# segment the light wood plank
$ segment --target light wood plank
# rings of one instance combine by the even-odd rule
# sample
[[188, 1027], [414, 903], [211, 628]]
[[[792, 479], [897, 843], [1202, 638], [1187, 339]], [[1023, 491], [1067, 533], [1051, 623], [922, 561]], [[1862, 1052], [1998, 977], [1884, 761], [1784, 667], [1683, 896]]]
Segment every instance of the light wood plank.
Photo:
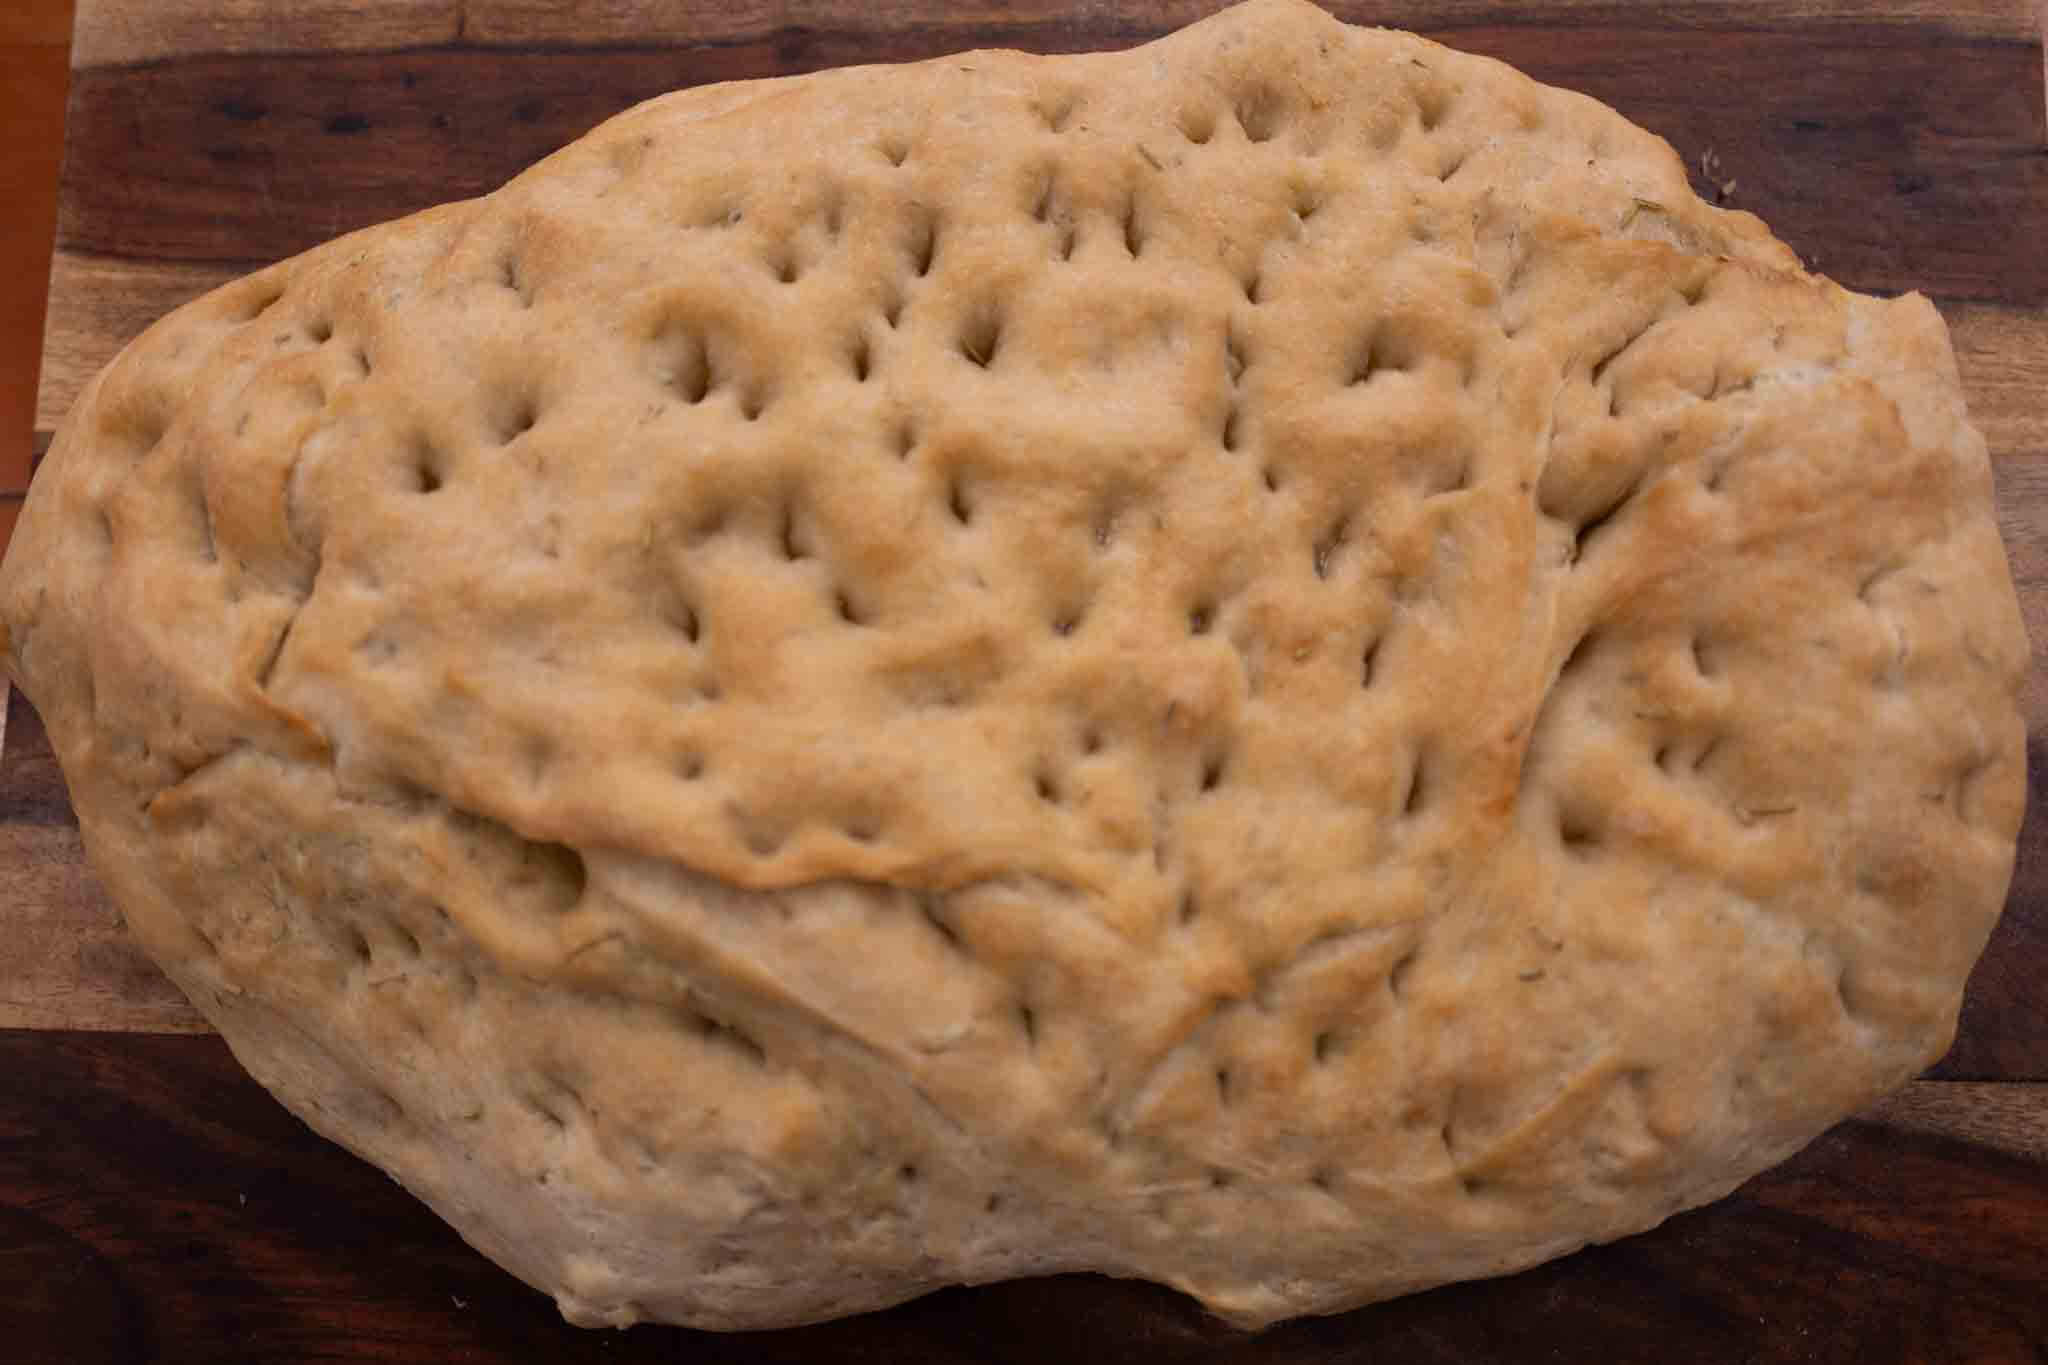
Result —
[[6, 1359], [84, 1365], [224, 1359], [325, 1362], [329, 1365], [667, 1365], [678, 1360], [757, 1365], [853, 1360], [923, 1365], [1119, 1360], [1216, 1365], [1334, 1362], [1656, 1361], [1660, 1365], [1776, 1365], [1780, 1362], [2038, 1362], [2048, 1335], [2048, 1172], [2038, 1163], [1873, 1124], [1846, 1124], [1731, 1196], [1643, 1233], [1506, 1278], [1472, 1282], [1254, 1335], [1234, 1331], [1175, 1294], [1135, 1281], [1072, 1274], [949, 1292], [857, 1319], [783, 1331], [712, 1336], [651, 1327], [593, 1333], [565, 1325], [551, 1302], [490, 1265], [389, 1178], [291, 1118], [213, 1038], [0, 1033], [0, 1075], [35, 1078], [0, 1093], [0, 1194], [9, 1282]]
[[212, 1031], [206, 1021], [138, 947], [85, 864], [75, 828], [9, 824], [0, 824], [0, 865], [6, 866], [8, 896], [6, 970], [0, 974], [0, 1029], [72, 1029], [93, 1031], [199, 1033]]
[[130, 340], [158, 318], [186, 302], [261, 265], [195, 265], [87, 257], [60, 250], [51, 265], [50, 297], [35, 421], [38, 432], [52, 432], [90, 379]]
[[75, 68], [129, 64], [191, 54], [314, 51], [365, 51], [436, 45], [455, 41], [461, 26], [462, 0], [79, 0], [72, 61]]
[[8, 743], [0, 762], [0, 865], [5, 887], [5, 936], [0, 941], [0, 1029], [72, 1029], [131, 1032], [206, 1032], [209, 1026], [134, 942], [89, 867], [47, 738], [35, 714], [17, 697], [11, 700]]
[[2040, 400], [2048, 375], [2048, 310], [1958, 304], [1942, 310], [1950, 326], [1971, 415], [1993, 452], [2000, 527], [2036, 662], [2027, 679], [2022, 701], [2030, 735], [2048, 733], [2048, 614], [2048, 410]]
[[2048, 1163], [2048, 1084], [2005, 1082], [1916, 1081], [1887, 1096], [1858, 1115], [1859, 1119], [1895, 1129], [1938, 1135], [1990, 1148], [2032, 1161]]
[[2048, 309], [1979, 304], [1944, 304], [1940, 309], [1950, 328], [1973, 419], [1997, 456], [2048, 456], [2048, 404], [2042, 403], [2044, 382], [2048, 380]]
[[4, 910], [5, 937], [0, 937], [0, 1029], [194, 1033], [210, 1027], [135, 944], [89, 866], [46, 731], [26, 701], [0, 681], [0, 722], [6, 730], [0, 761], [0, 910]]

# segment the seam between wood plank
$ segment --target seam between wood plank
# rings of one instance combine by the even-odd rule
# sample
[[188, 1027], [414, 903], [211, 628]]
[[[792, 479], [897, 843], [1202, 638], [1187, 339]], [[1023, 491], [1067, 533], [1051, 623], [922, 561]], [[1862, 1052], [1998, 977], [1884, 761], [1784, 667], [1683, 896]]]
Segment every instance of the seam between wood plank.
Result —
[[53, 264], [57, 255], [88, 264], [108, 264], [126, 266], [228, 271], [235, 272], [235, 277], [260, 270], [276, 263], [276, 258], [259, 257], [243, 258], [186, 257], [158, 254], [148, 254], [80, 248], [65, 241], [60, 234], [53, 251]]

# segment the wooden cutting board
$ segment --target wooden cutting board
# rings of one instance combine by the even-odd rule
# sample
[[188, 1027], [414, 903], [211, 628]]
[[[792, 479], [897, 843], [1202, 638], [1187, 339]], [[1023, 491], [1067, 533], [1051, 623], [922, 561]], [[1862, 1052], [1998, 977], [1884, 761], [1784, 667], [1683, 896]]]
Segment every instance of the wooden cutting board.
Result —
[[[1954, 1050], [1932, 1074], [1729, 1198], [1645, 1235], [1520, 1275], [1242, 1338], [1163, 1290], [1081, 1276], [947, 1292], [884, 1314], [800, 1331], [723, 1339], [654, 1328], [596, 1335], [562, 1327], [549, 1304], [488, 1266], [386, 1179], [311, 1135], [244, 1078], [198, 1016], [133, 948], [82, 861], [75, 824], [39, 721], [18, 695], [8, 706], [0, 783], [0, 1078], [0, 1351], [0, 1358], [73, 1362], [206, 1359], [811, 1361], [1504, 1359], [2048, 1360], [2048, 804], [2041, 797], [2048, 686], [2037, 669], [2027, 699], [2035, 798], [2006, 915], [1975, 977]], [[1210, 11], [1211, 0], [1019, 0], [1004, 4], [837, 0], [81, 0], [39, 416], [39, 448], [90, 374], [154, 317], [211, 286], [352, 228], [489, 188], [620, 108], [677, 86], [997, 45], [1068, 51], [1138, 42]], [[1814, 266], [1863, 291], [1928, 291], [1952, 323], [1974, 414], [1994, 448], [2003, 526], [2033, 638], [2048, 641], [2048, 166], [2039, 17], [2033, 0], [1361, 0], [1335, 6], [1346, 19], [1410, 27], [1599, 97], [1675, 143], [1704, 194], [1759, 213]]]

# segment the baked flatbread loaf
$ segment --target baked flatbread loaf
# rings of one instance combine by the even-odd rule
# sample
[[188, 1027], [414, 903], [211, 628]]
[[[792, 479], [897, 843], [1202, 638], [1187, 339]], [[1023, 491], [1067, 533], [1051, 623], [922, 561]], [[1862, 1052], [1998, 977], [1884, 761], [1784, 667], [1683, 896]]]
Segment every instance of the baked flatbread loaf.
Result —
[[493, 194], [347, 237], [198, 299], [144, 334], [93, 383], [60, 433], [0, 578], [7, 666], [49, 721], [95, 866], [144, 945], [293, 1111], [391, 1173], [577, 1323], [761, 1328], [872, 1309], [945, 1284], [1078, 1269], [1165, 1281], [1246, 1326], [1519, 1268], [1718, 1196], [1939, 1056], [2006, 887], [2023, 800], [2023, 633], [1945, 329], [1925, 299], [1874, 300], [1807, 273], [1756, 219], [1701, 204], [1668, 146], [1593, 102], [1407, 35], [1345, 27], [1299, 0], [1257, 0], [1134, 52], [1048, 59], [1007, 52], [679, 92], [627, 112]]

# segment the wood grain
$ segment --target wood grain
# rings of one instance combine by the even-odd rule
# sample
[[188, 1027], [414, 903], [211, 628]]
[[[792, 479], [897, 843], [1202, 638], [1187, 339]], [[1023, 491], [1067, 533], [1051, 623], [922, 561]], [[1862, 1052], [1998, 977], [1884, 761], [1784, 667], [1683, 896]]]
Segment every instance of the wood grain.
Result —
[[[45, 732], [18, 696], [0, 712], [0, 1076], [32, 1080], [0, 1087], [0, 1360], [34, 1362], [235, 1360], [796, 1362], [1557, 1360], [2048, 1361], [2048, 900], [2048, 670], [2037, 668], [2026, 695], [2033, 794], [2007, 910], [1971, 983], [1953, 1050], [1934, 1071], [1729, 1198], [1644, 1235], [1515, 1276], [1243, 1337], [1158, 1287], [1074, 1276], [936, 1294], [885, 1314], [798, 1331], [723, 1338], [662, 1329], [583, 1334], [478, 1256], [384, 1176], [309, 1133], [246, 1078], [197, 1014], [133, 946], [88, 869]], [[1215, 0], [659, 0], [80, 0], [73, 116], [36, 425], [43, 440], [87, 377], [151, 319], [214, 285], [352, 227], [490, 187], [637, 98], [685, 84], [998, 44], [1063, 50], [1136, 41], [1213, 8]], [[1712, 149], [1737, 206], [1758, 211], [1813, 264], [1856, 288], [1931, 291], [1950, 320], [1973, 413], [1994, 449], [2001, 519], [2030, 631], [2048, 645], [2048, 147], [2035, 0], [1436, 0], [1335, 0], [1345, 18], [1411, 25], [1597, 95], [1672, 140], [1692, 168]], [[17, 18], [0, 12], [0, 45], [47, 29], [49, 0], [15, 0]], [[0, 545], [15, 506], [0, 475]]]
[[1931, 1075], [1954, 1080], [2019, 1080], [2048, 1082], [2048, 994], [2041, 986], [2048, 978], [2048, 810], [2048, 759], [2038, 738], [2029, 743], [2029, 807], [2021, 833], [2014, 877], [2003, 913], [1967, 985], [1955, 1041]]
[[[447, 46], [398, 52], [209, 56], [123, 69], [81, 66], [73, 78], [71, 167], [63, 188], [51, 356], [36, 414], [39, 429], [51, 430], [89, 375], [157, 312], [160, 289], [111, 304], [91, 279], [114, 261], [192, 270], [194, 282], [226, 279], [349, 230], [492, 187], [621, 108], [679, 85], [942, 52], [962, 42], [1026, 41], [1052, 48], [1137, 39], [1166, 26], [1155, 22], [1127, 30], [1095, 6], [1086, 25], [965, 17], [897, 32], [830, 26], [840, 7], [817, 5], [820, 22], [743, 30], [729, 40], [588, 50]], [[1604, 99], [1671, 140], [1692, 167], [1711, 149], [1738, 205], [1759, 211], [1816, 266], [1858, 289], [1927, 291], [1944, 303], [2035, 309], [2048, 303], [2048, 254], [2035, 249], [2048, 207], [2037, 45], [1924, 22], [1835, 22], [1823, 38], [1795, 27], [1701, 33], [1632, 7], [1606, 27], [1546, 28], [1528, 20], [1469, 26], [1443, 35]], [[1702, 99], [1699, 91], [1740, 87], [1743, 100]]]
[[7, 898], [0, 950], [0, 1028], [207, 1032], [211, 1027], [137, 947], [86, 862], [76, 821], [42, 722], [18, 691], [9, 691], [5, 747], [0, 753], [0, 876]]
[[[122, 165], [123, 175], [73, 174], [67, 179], [41, 413], [51, 423], [113, 350], [157, 315], [235, 275], [347, 229], [460, 194], [481, 192], [618, 108], [671, 85], [855, 59], [921, 55], [965, 41], [1029, 40], [1057, 9], [1044, 2], [1008, 10], [889, 3], [859, 17], [842, 4], [662, 7], [648, 22], [655, 36], [681, 12], [696, 16], [688, 44], [553, 51], [541, 40], [517, 50], [478, 50], [473, 44], [518, 17], [528, 33], [562, 36], [514, 0], [471, 3], [460, 15], [471, 45], [361, 52], [370, 36], [427, 43], [456, 6], [401, 0], [370, 6], [348, 42], [328, 43], [345, 10], [329, 3], [263, 8], [247, 0], [218, 11], [208, 42], [233, 46], [245, 28], [274, 44], [325, 43], [316, 53], [208, 55], [119, 70], [81, 67], [74, 105], [72, 167]], [[2026, 6], [1717, 3], [1661, 10], [1557, 0], [1509, 11], [1472, 0], [1431, 15], [1543, 76], [1588, 88], [1671, 135], [1690, 158], [1712, 145], [1745, 202], [1855, 287], [1942, 289], [1973, 411], [1995, 451], [2002, 523], [2033, 638], [2048, 644], [2048, 416], [2038, 398], [2048, 377], [2048, 258], [2032, 247], [2048, 230], [2048, 158], [2044, 158]], [[55, 916], [0, 1004], [0, 1021], [14, 1025], [194, 1029], [198, 1018], [174, 999], [143, 991], [69, 833], [38, 850]], [[2048, 973], [2048, 802], [2035, 801], [2007, 914], [1974, 984], [1955, 1047], [1937, 1075], [2048, 1079], [2048, 1020], [2031, 984]], [[201, 31], [208, 7], [88, 1], [79, 52], [89, 56], [116, 14], [166, 54]], [[1062, 32], [1071, 46], [1141, 13], [1155, 30], [1172, 10], [1094, 5]], [[2048, 670], [2036, 669], [2025, 698], [2031, 733], [2048, 736]], [[616, 1], [577, 11], [593, 32], [632, 6]], [[1700, 90], [1742, 86], [1754, 99], [1701, 99]], [[915, 17], [944, 19], [907, 37]], [[48, 956], [69, 941], [95, 950]], [[1680, 68], [1708, 82], [1668, 80]]]
[[268, 262], [192, 265], [118, 257], [93, 257], [65, 249], [57, 253], [49, 271], [52, 303], [45, 332], [37, 431], [46, 440], [91, 377], [130, 339], [173, 308]]
[[461, 0], [191, 0], [77, 0], [79, 17], [73, 58], [75, 67], [98, 67], [145, 62], [202, 52], [371, 51], [453, 42], [460, 29]]
[[[84, 66], [114, 66], [195, 54], [388, 49], [439, 44], [612, 46], [626, 44], [727, 45], [781, 29], [855, 28], [882, 34], [936, 36], [953, 29], [1076, 27], [1077, 6], [1063, 0], [943, 5], [845, 0], [793, 5], [787, 0], [738, 0], [722, 5], [648, 5], [642, 0], [590, 0], [571, 6], [552, 0], [298, 0], [286, 7], [269, 0], [160, 0], [143, 7], [126, 0], [85, 0], [78, 60]], [[1773, 26], [1807, 31], [1845, 25], [1942, 26], [1948, 33], [2025, 42], [2033, 25], [2025, 0], [1774, 0], [1768, 12]], [[1410, 0], [1332, 0], [1328, 7], [1351, 22], [1414, 28], [1425, 23], [1444, 29], [1499, 21], [1504, 7], [1496, 0], [1439, 0], [1420, 8]], [[1217, 0], [1098, 0], [1078, 12], [1101, 32], [1124, 33], [1178, 27], [1217, 9]], [[1514, 7], [1515, 22], [1544, 28], [1610, 23], [1640, 8], [1623, 0], [1528, 0]], [[1755, 0], [1682, 0], [1659, 7], [1659, 22], [1674, 28], [1705, 29], [1754, 26], [1763, 7]]]
[[[1984, 1111], [1961, 1086], [1921, 1084], [1897, 1108], [1841, 1125], [1800, 1155], [1717, 1205], [1677, 1217], [1655, 1231], [1499, 1281], [1464, 1285], [1248, 1337], [1216, 1324], [1183, 1298], [1153, 1286], [1078, 1275], [938, 1293], [886, 1313], [804, 1329], [724, 1337], [654, 1327], [590, 1334], [563, 1326], [547, 1301], [493, 1269], [387, 1178], [308, 1132], [242, 1074], [217, 1038], [0, 1033], [0, 1075], [38, 1074], [39, 1087], [0, 1089], [0, 1239], [0, 1277], [27, 1290], [9, 1304], [9, 1360], [88, 1364], [160, 1360], [272, 1360], [385, 1361], [983, 1362], [1073, 1360], [1224, 1363], [1395, 1360], [1589, 1359], [1727, 1363], [1737, 1361], [2035, 1361], [2048, 1343], [2048, 1165], [1961, 1137]], [[2038, 1133], [2048, 1122], [2048, 1087], [2006, 1087], [2000, 1112]]]
[[2048, 1163], [2048, 1087], [2000, 1082], [1955, 1082], [1915, 1082], [1890, 1095], [1860, 1116], [1864, 1120], [1892, 1128], [1947, 1137], [1997, 1150], [2036, 1163]]

